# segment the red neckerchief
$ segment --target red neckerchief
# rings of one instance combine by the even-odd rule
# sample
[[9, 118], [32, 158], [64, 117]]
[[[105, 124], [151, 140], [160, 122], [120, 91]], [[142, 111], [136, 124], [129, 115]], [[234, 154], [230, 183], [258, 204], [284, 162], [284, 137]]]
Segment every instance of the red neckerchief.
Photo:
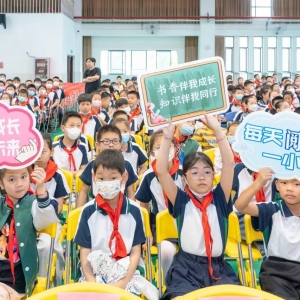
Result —
[[215, 278], [213, 275], [212, 260], [212, 254], [213, 240], [211, 236], [211, 231], [208, 219], [207, 212], [207, 207], [209, 206], [213, 199], [213, 195], [212, 191], [207, 195], [203, 198], [201, 202], [199, 202], [190, 190], [188, 186], [187, 188], [186, 186], [185, 191], [195, 206], [197, 208], [201, 211], [202, 215], [202, 224], [204, 235], [205, 244], [206, 252], [209, 264], [209, 273], [212, 279], [217, 280], [221, 279], [219, 278]]
[[106, 202], [98, 193], [95, 199], [98, 207], [99, 208], [103, 209], [108, 215], [113, 224], [113, 231], [110, 237], [109, 244], [109, 245], [110, 250], [112, 246], [112, 242], [115, 238], [115, 253], [113, 253], [112, 257], [118, 260], [118, 259], [123, 258], [127, 256], [127, 252], [125, 244], [121, 235], [118, 229], [122, 205], [124, 200], [123, 199], [123, 195], [120, 191], [119, 196], [119, 198], [117, 206], [115, 210], [115, 211], [112, 209], [108, 202]]
[[[175, 174], [178, 170], [180, 165], [180, 162], [178, 158], [173, 158], [172, 161], [172, 167], [170, 171], [169, 170], [169, 175], [171, 176]], [[152, 163], [151, 165], [154, 172], [157, 178], [156, 160], [157, 162], [156, 158]], [[163, 189], [163, 194], [166, 206], [167, 209], [168, 207], [168, 199]]]
[[234, 155], [234, 162], [237, 163], [241, 163], [242, 161], [240, 157], [236, 155]]
[[99, 109], [92, 108], [91, 111], [92, 115], [98, 116], [98, 115], [100, 112], [100, 108], [101, 110], [100, 106]]
[[178, 145], [186, 141], [187, 138], [188, 140], [189, 136], [183, 136], [180, 138], [178, 139], [174, 134], [173, 138], [176, 144], [176, 148], [177, 146]]
[[25, 107], [23, 106], [27, 106], [29, 103], [30, 99], [28, 97], [26, 101], [22, 103], [19, 101], [19, 105]]
[[135, 116], [139, 116], [141, 113], [140, 109], [141, 108], [137, 107], [132, 111], [130, 113], [130, 117], [128, 122], [131, 123], [133, 119]]
[[81, 114], [79, 115], [81, 115], [82, 123], [82, 132], [84, 135], [85, 127], [85, 126], [90, 119], [93, 114], [92, 113], [91, 111], [89, 114], [85, 116]]
[[74, 168], [74, 171], [77, 171], [75, 161], [73, 154], [74, 151], [78, 148], [78, 144], [74, 146], [69, 150], [65, 147], [61, 148], [66, 152], [67, 152], [68, 156], [68, 159], [70, 164], [70, 168], [72, 168], [72, 164]]
[[262, 83], [261, 81], [257, 80], [256, 81], [255, 79], [254, 84], [259, 85], [263, 84]]
[[272, 103], [270, 102], [269, 101], [268, 106], [268, 107], [270, 111], [273, 107], [272, 108]]
[[240, 101], [238, 101], [234, 98], [232, 102], [233, 105], [237, 106], [242, 107], [242, 105]]
[[229, 98], [231, 104], [234, 99], [234, 97], [231, 95]]
[[[15, 285], [15, 279], [14, 260], [14, 245], [13, 236], [15, 236], [15, 244], [18, 245], [17, 236], [15, 226], [14, 206], [14, 205], [11, 199], [6, 195], [6, 203], [9, 208], [11, 208], [12, 212], [12, 217], [10, 222], [9, 231], [8, 244], [7, 244], [9, 259], [10, 263], [10, 267], [13, 278], [13, 285]], [[17, 250], [18, 251], [19, 251], [18, 247]]]
[[[58, 166], [51, 160], [49, 160], [48, 164], [45, 170], [46, 174], [46, 177], [45, 182], [47, 182], [52, 179], [56, 172], [57, 172], [58, 168]], [[35, 180], [32, 178], [31, 177], [31, 182], [34, 184], [36, 184]], [[33, 171], [32, 167], [31, 169], [31, 173]]]
[[[259, 203], [267, 201], [266, 200], [266, 199], [263, 187], [256, 193], [255, 198], [256, 196], [256, 201]], [[258, 173], [256, 172], [254, 172], [253, 171], [252, 176], [254, 180], [254, 182], [257, 178], [258, 177]]]
[[45, 105], [44, 101], [47, 97], [47, 93], [41, 96], [39, 96], [40, 106], [40, 107], [43, 111], [45, 109]]

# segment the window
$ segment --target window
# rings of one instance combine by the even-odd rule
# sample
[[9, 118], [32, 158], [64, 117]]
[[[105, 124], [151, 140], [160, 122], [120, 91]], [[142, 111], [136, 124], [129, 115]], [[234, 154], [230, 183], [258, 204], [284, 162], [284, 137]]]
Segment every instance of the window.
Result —
[[272, 15], [272, 0], [251, 0], [252, 17], [271, 17]]
[[276, 53], [276, 49], [277, 41], [276, 37], [268, 37], [268, 72], [273, 72], [277, 71], [275, 69]]
[[161, 51], [131, 50], [124, 51], [122, 50], [114, 50], [110, 51], [106, 50], [102, 50], [100, 56], [100, 64], [101, 70], [103, 75], [137, 75], [144, 72], [148, 71], [152, 71], [158, 69], [167, 68], [171, 66], [176, 66], [178, 63], [178, 55], [177, 51]]
[[240, 68], [239, 66], [240, 72], [247, 72], [248, 66], [248, 38], [246, 37], [241, 37], [239, 38], [240, 56]]
[[297, 47], [296, 49], [297, 65], [297, 72], [299, 72], [300, 70], [300, 37], [297, 37], [297, 45], [296, 43]]
[[233, 37], [225, 37], [225, 68], [226, 72], [232, 72], [233, 70], [233, 45], [234, 47]]
[[262, 70], [262, 37], [254, 37], [254, 67], [253, 71], [256, 72], [261, 72]]
[[289, 72], [290, 70], [290, 61], [291, 43], [291, 38], [289, 37], [282, 37], [282, 71], [285, 72]]

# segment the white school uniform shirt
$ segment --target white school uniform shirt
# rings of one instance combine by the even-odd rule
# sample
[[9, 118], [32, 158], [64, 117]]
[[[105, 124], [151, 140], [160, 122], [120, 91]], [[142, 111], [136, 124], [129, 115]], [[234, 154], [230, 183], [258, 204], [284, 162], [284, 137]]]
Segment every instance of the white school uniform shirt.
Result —
[[[69, 171], [75, 171], [73, 164], [70, 166], [68, 153], [62, 149], [66, 147], [63, 143], [63, 140], [64, 136], [62, 136], [57, 142], [53, 143], [54, 154], [53, 155], [53, 159], [59, 168], [68, 170]], [[80, 170], [81, 166], [86, 165], [88, 164], [88, 160], [87, 156], [86, 145], [81, 142], [79, 142], [79, 144], [77, 148], [72, 154], [74, 158], [76, 169], [76, 171]], [[77, 139], [74, 143], [73, 147], [77, 145], [78, 144], [78, 140]], [[69, 151], [71, 148], [67, 148]]]
[[98, 131], [102, 126], [99, 120], [96, 116], [92, 115], [85, 125], [84, 133], [85, 135], [89, 135], [95, 138], [96, 134]]
[[300, 104], [299, 100], [297, 96], [294, 96], [293, 99], [292, 104], [293, 102], [294, 107], [296, 108], [300, 106]]
[[140, 115], [136, 116], [133, 118], [135, 121], [137, 128], [140, 128], [140, 126], [143, 120], [143, 115], [141, 111]]

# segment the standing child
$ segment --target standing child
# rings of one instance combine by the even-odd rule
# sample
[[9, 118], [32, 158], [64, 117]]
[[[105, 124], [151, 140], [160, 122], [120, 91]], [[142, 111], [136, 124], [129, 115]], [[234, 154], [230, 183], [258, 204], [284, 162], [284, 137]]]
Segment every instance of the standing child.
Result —
[[61, 127], [64, 135], [60, 137], [58, 141], [53, 144], [54, 152], [53, 159], [59, 168], [62, 168], [72, 172], [75, 178], [77, 172], [84, 169], [88, 162], [87, 154], [86, 145], [80, 141], [80, 137], [82, 126], [82, 122], [80, 114], [73, 111], [69, 111], [64, 114]]
[[273, 179], [273, 171], [269, 168], [263, 168], [259, 171], [257, 180], [246, 189], [243, 192], [236, 201], [235, 206], [239, 211], [252, 216], [252, 224], [255, 230], [259, 230], [263, 233], [269, 258], [262, 263], [259, 277], [262, 290], [269, 292], [285, 299], [300, 299], [300, 294], [299, 286], [300, 278], [300, 238], [299, 234], [300, 226], [300, 182], [296, 179], [287, 180], [277, 179], [275, 183], [282, 199], [279, 203], [272, 202], [255, 204], [251, 201], [257, 192]]
[[51, 224], [58, 221], [57, 214], [57, 209], [58, 205], [56, 200], [50, 198], [44, 183], [46, 177], [46, 173], [42, 168], [36, 167], [30, 176], [36, 183], [36, 195], [29, 194], [30, 180], [29, 168], [23, 168], [16, 170], [0, 169], [0, 186], [5, 195], [0, 197], [0, 291], [1, 299], [20, 299], [26, 296], [30, 296], [35, 286], [38, 272], [37, 231], [45, 228]]
[[175, 256], [166, 278], [166, 285], [167, 289], [163, 299], [174, 299], [203, 287], [222, 284], [240, 284], [231, 266], [224, 260], [224, 251], [227, 239], [227, 233], [228, 217], [232, 209], [230, 198], [233, 177], [234, 163], [232, 151], [217, 119], [210, 116], [205, 116], [206, 125], [213, 130], [218, 143], [223, 161], [223, 165], [220, 182], [214, 190], [213, 187], [214, 172], [212, 162], [205, 154], [198, 152], [192, 152], [185, 157], [183, 165], [183, 177], [187, 186], [184, 191], [180, 190], [174, 182], [168, 171], [168, 153], [173, 136], [175, 126], [170, 122], [168, 127], [163, 129], [164, 136], [157, 159], [157, 170], [158, 178], [169, 201], [169, 211], [176, 220], [179, 238], [179, 251]]
[[101, 95], [101, 109], [99, 117], [107, 124], [110, 120], [110, 116], [113, 110], [112, 109], [110, 106], [111, 97], [109, 93], [105, 92], [104, 91]]
[[128, 160], [132, 165], [134, 169], [138, 174], [140, 177], [147, 169], [147, 164], [148, 158], [138, 144], [134, 143], [130, 141], [130, 126], [128, 121], [123, 119], [118, 119], [114, 120], [113, 125], [117, 127], [120, 131], [122, 136], [122, 143], [121, 150], [124, 157], [124, 159]]
[[[150, 154], [156, 159], [152, 162], [151, 166], [144, 174], [139, 187], [135, 195], [136, 200], [140, 201], [140, 205], [149, 210], [149, 203], [151, 203], [150, 221], [152, 236], [152, 243], [155, 244], [156, 238], [156, 215], [160, 212], [168, 208], [168, 200], [157, 177], [157, 166], [156, 162], [163, 138], [163, 131], [158, 131], [153, 133], [150, 140]], [[182, 176], [182, 171], [179, 160], [178, 158], [174, 157], [175, 143], [173, 140], [169, 150], [168, 165], [168, 170], [176, 185], [183, 191], [185, 186]], [[164, 274], [166, 275], [172, 262], [173, 257], [176, 251], [176, 246], [177, 240], [164, 240], [161, 245], [162, 255], [162, 266]]]
[[82, 132], [83, 134], [92, 136], [94, 139], [96, 136], [96, 134], [101, 127], [101, 125], [99, 120], [96, 115], [95, 117], [91, 111], [92, 107], [92, 96], [89, 94], [80, 94], [77, 101], [82, 121]]

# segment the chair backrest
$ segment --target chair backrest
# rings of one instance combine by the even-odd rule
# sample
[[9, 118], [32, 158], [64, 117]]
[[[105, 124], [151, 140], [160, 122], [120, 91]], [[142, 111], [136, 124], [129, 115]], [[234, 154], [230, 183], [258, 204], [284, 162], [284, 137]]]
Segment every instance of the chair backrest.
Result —
[[144, 150], [145, 148], [143, 142], [142, 137], [136, 134], [137, 135], [134, 135], [136, 143], [137, 144]]
[[45, 233], [49, 235], [50, 235], [51, 238], [56, 238], [57, 228], [57, 223], [53, 223], [46, 228], [39, 231], [39, 233]]
[[90, 135], [86, 135], [85, 133], [86, 138], [87, 138], [89, 143], [90, 149], [93, 149], [91, 150], [95, 149], [95, 144], [94, 137]]
[[216, 149], [214, 148], [212, 149], [210, 149], [203, 152], [205, 154], [209, 157], [213, 164], [214, 166], [215, 155], [215, 151]]
[[81, 190], [83, 183], [83, 182], [80, 178], [80, 176], [82, 172], [78, 172], [76, 175], [75, 180], [75, 193], [79, 193], [80, 189]]
[[247, 215], [245, 215], [244, 218], [245, 230], [246, 242], [247, 244], [251, 244], [252, 242], [260, 240], [260, 241], [263, 240], [263, 236], [262, 232], [254, 230], [252, 226], [251, 220], [251, 216]]
[[151, 236], [150, 220], [149, 213], [147, 210], [147, 209], [140, 207], [142, 213], [144, 225], [144, 229], [146, 238], [150, 238]]
[[242, 241], [241, 237], [240, 226], [238, 218], [236, 214], [236, 213], [233, 212], [229, 214], [228, 223], [228, 239], [232, 239], [237, 242], [241, 242]]
[[217, 174], [214, 176], [213, 185], [215, 186], [219, 183], [220, 183], [221, 174]]
[[53, 142], [57, 142], [58, 140], [62, 135], [58, 135], [54, 137]]
[[157, 243], [161, 243], [164, 240], [172, 238], [178, 238], [178, 234], [177, 230], [175, 226], [174, 219], [169, 213], [168, 210], [164, 210], [156, 215], [156, 239]]
[[259, 299], [270, 300], [283, 300], [283, 299], [274, 295], [260, 290], [242, 286], [236, 285], [217, 285], [212, 287], [203, 288], [185, 295], [180, 298], [182, 300], [198, 300], [202, 298], [211, 297], [234, 296], [240, 296], [255, 297]]
[[234, 118], [237, 112], [229, 112], [231, 113], [227, 113], [225, 117], [226, 117], [226, 122], [233, 121]]
[[66, 179], [67, 184], [70, 190], [71, 193], [73, 190], [73, 176], [72, 172], [69, 171], [64, 169], [60, 169], [64, 175]]
[[74, 239], [77, 229], [79, 219], [82, 209], [82, 207], [80, 207], [71, 211], [70, 211], [67, 217], [67, 232], [66, 239], [67, 241], [71, 241]]

